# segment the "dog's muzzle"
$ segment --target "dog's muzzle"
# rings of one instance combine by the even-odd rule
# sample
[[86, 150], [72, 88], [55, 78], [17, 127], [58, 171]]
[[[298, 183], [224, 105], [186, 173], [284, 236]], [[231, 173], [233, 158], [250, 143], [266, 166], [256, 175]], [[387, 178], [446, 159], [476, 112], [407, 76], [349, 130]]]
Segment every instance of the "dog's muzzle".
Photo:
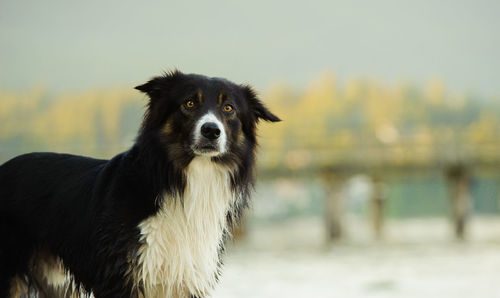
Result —
[[214, 114], [210, 113], [202, 117], [198, 122], [195, 128], [194, 135], [194, 141], [192, 147], [193, 152], [198, 155], [207, 156], [217, 156], [225, 153], [226, 149], [226, 136], [223, 125], [217, 118]]

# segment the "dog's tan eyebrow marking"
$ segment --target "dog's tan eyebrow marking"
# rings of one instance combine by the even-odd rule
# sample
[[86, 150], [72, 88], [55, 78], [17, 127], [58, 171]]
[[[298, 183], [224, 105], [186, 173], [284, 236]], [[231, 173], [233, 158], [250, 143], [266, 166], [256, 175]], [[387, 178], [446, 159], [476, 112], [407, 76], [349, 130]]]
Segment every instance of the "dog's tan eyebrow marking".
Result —
[[219, 93], [218, 101], [218, 105], [221, 105], [224, 100], [225, 100], [226, 96], [227, 95], [222, 92]]
[[203, 95], [201, 90], [200, 89], [197, 93], [197, 98], [200, 103], [204, 102], [203, 101]]

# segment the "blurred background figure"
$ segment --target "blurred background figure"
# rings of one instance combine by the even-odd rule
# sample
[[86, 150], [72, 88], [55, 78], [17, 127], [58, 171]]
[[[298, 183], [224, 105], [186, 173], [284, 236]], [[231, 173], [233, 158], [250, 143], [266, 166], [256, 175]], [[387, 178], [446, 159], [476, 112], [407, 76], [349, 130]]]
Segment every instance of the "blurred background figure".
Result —
[[254, 201], [245, 221], [227, 254], [225, 272], [215, 297], [500, 297], [500, 215], [500, 34], [499, 3], [492, 1], [370, 1], [255, 1], [245, 4], [229, 1], [181, 3], [122, 1], [87, 1], [78, 3], [50, 0], [41, 2], [1, 1], [0, 7], [0, 163], [22, 153], [34, 151], [59, 151], [107, 158], [130, 147], [136, 134], [146, 101], [132, 87], [156, 74], [175, 68], [254, 85], [263, 101], [284, 121], [275, 125], [260, 124], [259, 176]]

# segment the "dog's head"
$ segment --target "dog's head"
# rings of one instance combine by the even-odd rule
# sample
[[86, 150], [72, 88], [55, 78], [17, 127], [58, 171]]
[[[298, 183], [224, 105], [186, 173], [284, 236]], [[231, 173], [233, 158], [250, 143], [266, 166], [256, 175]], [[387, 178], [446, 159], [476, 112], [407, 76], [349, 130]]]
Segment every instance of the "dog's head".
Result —
[[159, 138], [168, 152], [169, 158], [176, 160], [189, 160], [197, 156], [211, 157], [216, 161], [236, 162], [247, 154], [252, 153], [256, 145], [255, 125], [260, 119], [273, 122], [281, 120], [269, 111], [257, 97], [254, 91], [248, 86], [235, 84], [225, 79], [219, 78], [211, 78], [194, 74], [186, 74], [176, 71], [152, 79], [148, 82], [135, 88], [149, 95], [150, 100], [142, 127], [142, 134], [151, 134]]

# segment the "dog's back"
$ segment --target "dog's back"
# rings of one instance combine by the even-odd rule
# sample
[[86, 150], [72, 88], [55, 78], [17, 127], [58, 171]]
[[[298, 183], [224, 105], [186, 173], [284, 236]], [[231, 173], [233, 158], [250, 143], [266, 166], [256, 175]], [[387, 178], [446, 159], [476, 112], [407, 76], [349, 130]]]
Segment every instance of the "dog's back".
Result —
[[[97, 175], [107, 161], [66, 154], [44, 153], [32, 153], [19, 156], [0, 166], [0, 234], [2, 244], [0, 248], [0, 283], [6, 283], [14, 276], [23, 276], [35, 273], [31, 265], [37, 252], [46, 248], [56, 249], [68, 242], [82, 240], [77, 233], [78, 227], [83, 227], [90, 220], [85, 215], [84, 209], [89, 209], [90, 198]], [[0, 288], [4, 291], [0, 297], [7, 297], [5, 290], [9, 287], [3, 284]], [[54, 263], [48, 260], [52, 256], [45, 258], [48, 263]]]

